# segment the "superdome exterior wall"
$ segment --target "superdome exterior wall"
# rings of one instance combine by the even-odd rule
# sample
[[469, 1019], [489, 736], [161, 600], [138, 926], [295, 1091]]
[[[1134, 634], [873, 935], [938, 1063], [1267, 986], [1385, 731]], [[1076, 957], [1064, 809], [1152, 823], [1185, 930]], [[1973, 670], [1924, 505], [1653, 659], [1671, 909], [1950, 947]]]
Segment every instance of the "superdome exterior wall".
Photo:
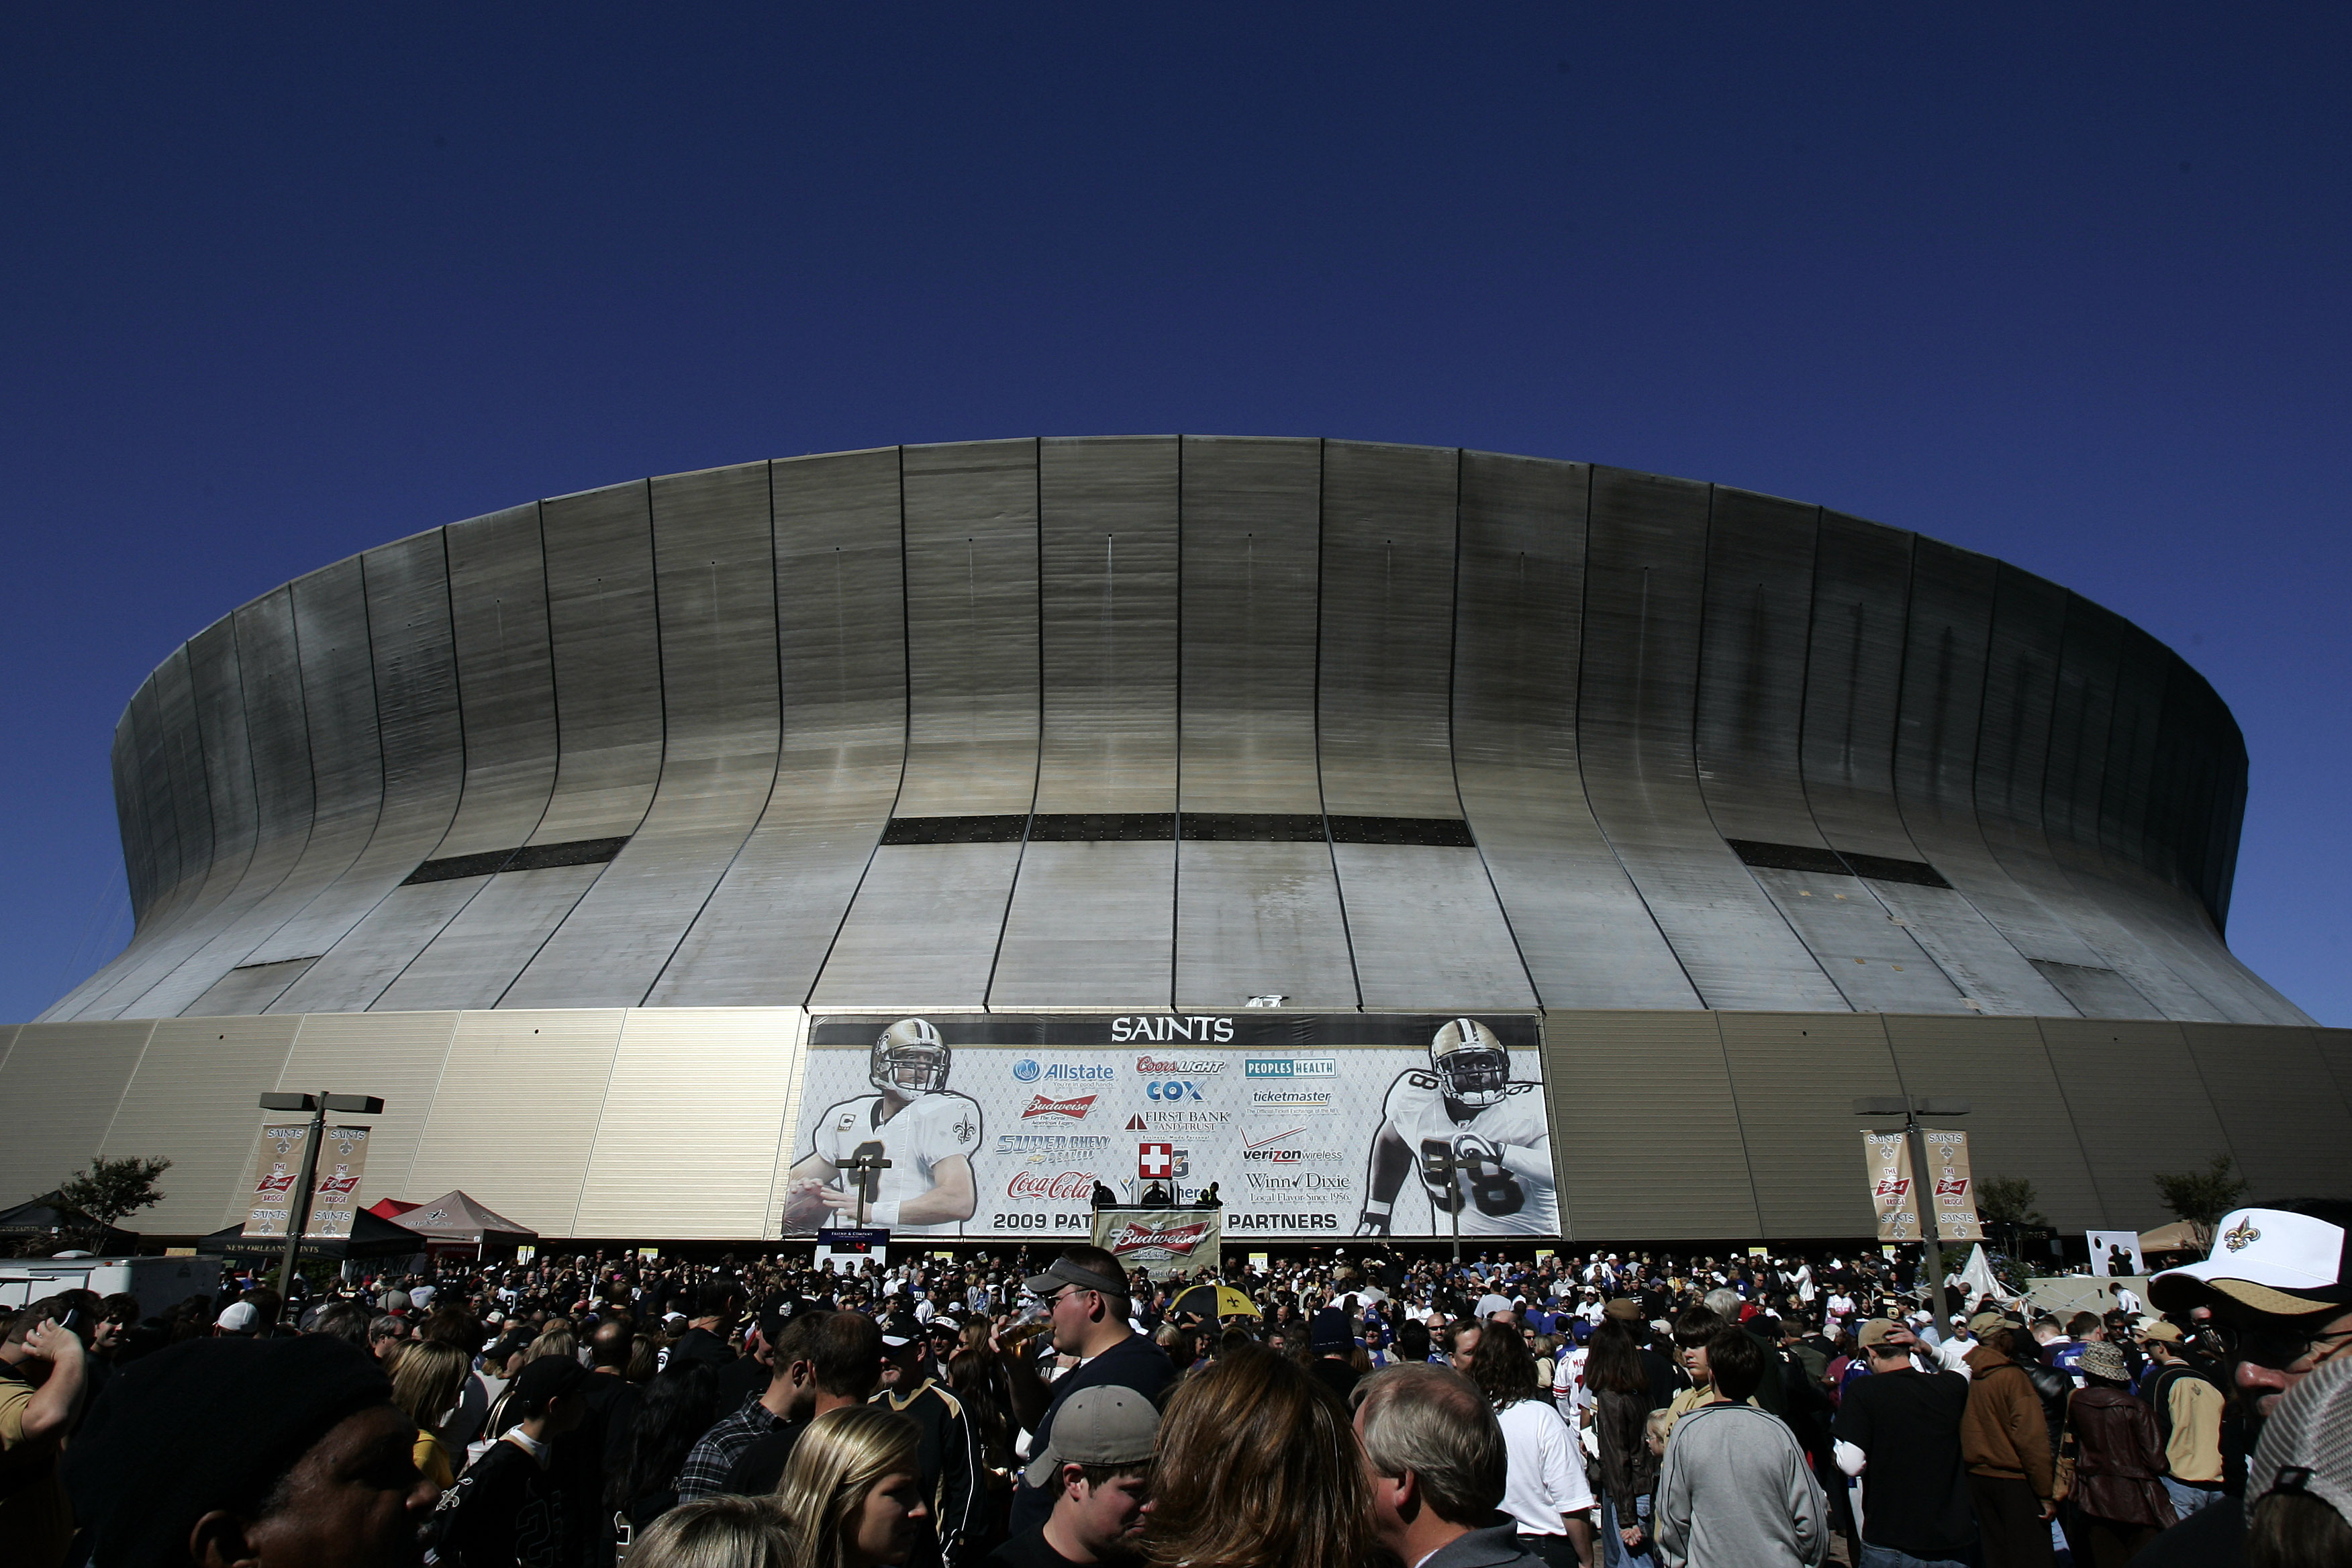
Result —
[[301, 577], [202, 631], [142, 684], [117, 727], [113, 771], [138, 929], [128, 949], [42, 1016], [47, 1021], [476, 1008], [1231, 1008], [1259, 994], [1328, 1009], [1760, 1010], [2308, 1024], [2221, 942], [2247, 772], [2240, 731], [2205, 680], [2147, 634], [2075, 595], [1989, 558], [1805, 504], [1610, 468], [1459, 450], [1307, 439], [1122, 437], [976, 442], [758, 462], [551, 499], [416, 535]]

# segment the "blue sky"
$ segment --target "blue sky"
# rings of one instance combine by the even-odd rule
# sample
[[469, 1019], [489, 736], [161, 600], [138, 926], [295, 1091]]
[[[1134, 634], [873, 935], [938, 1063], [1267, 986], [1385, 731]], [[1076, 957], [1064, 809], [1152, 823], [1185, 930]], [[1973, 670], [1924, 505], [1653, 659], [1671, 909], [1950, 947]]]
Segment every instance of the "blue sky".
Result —
[[10, 567], [0, 629], [0, 1020], [28, 1018], [120, 945], [129, 929], [105, 764], [115, 716], [153, 663], [235, 604], [362, 547], [530, 498], [762, 456], [974, 437], [1172, 431], [1301, 434], [1450, 444], [1612, 462], [1813, 500], [2010, 559], [2110, 605], [2180, 650], [2233, 705], [2253, 759], [2231, 939], [2240, 955], [2325, 1023], [2349, 1025], [2346, 510], [2352, 350], [2352, 15], [2341, 7], [1708, 5], [1273, 7], [320, 7], [10, 6], [0, 22], [0, 525]]

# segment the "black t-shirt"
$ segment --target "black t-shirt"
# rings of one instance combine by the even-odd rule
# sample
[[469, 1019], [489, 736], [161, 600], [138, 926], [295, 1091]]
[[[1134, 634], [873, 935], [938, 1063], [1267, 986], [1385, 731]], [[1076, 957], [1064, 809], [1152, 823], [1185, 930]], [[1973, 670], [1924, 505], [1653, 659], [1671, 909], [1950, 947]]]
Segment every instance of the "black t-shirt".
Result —
[[2129, 1568], [2229, 1568], [2238, 1563], [2245, 1533], [2244, 1508], [2240, 1498], [2225, 1496], [2157, 1536], [2130, 1560]]
[[1833, 1436], [1863, 1449], [1870, 1461], [1863, 1476], [1865, 1490], [1864, 1542], [1924, 1558], [1958, 1556], [1977, 1536], [1960, 1442], [1960, 1424], [1968, 1405], [1969, 1380], [1951, 1373], [1897, 1372], [1861, 1378], [1847, 1386], [1832, 1426]]
[[1041, 1523], [1011, 1537], [998, 1546], [982, 1561], [986, 1568], [1087, 1568], [1061, 1555], [1045, 1539]]
[[1334, 1391], [1344, 1404], [1349, 1400], [1360, 1376], [1349, 1363], [1326, 1356], [1317, 1356], [1308, 1368], [1315, 1377]]
[[799, 1418], [761, 1435], [738, 1457], [720, 1489], [734, 1495], [755, 1496], [773, 1492], [798, 1439], [810, 1422]]
[[[1055, 1414], [1066, 1398], [1081, 1389], [1096, 1386], [1120, 1386], [1133, 1389], [1156, 1403], [1175, 1373], [1166, 1352], [1146, 1336], [1132, 1334], [1052, 1384], [1049, 1405], [1032, 1438], [1031, 1456], [1043, 1455], [1048, 1444]], [[1016, 1534], [1042, 1525], [1051, 1510], [1051, 1500], [1045, 1490], [1027, 1486], [1024, 1479], [1018, 1487], [1012, 1505], [1010, 1527]]]

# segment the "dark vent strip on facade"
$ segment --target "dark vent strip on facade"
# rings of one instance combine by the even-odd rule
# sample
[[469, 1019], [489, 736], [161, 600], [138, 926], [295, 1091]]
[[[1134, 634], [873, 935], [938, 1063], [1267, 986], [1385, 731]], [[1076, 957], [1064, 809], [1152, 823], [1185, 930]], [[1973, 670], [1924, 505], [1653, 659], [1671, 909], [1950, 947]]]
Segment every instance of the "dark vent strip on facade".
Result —
[[425, 861], [402, 884], [422, 884], [499, 873], [606, 863], [613, 860], [629, 838], [621, 837], [524, 847]]
[[1181, 836], [1184, 840], [1201, 842], [1325, 842], [1324, 818], [1314, 815], [1216, 813], [1184, 813], [1181, 819]]
[[1727, 838], [1726, 842], [1745, 864], [1753, 867], [1827, 875], [1847, 875], [1889, 882], [1938, 888], [1950, 886], [1933, 867], [1922, 862], [1835, 851], [1820, 847]]
[[891, 818], [880, 841], [886, 845], [1019, 842], [1025, 837], [1035, 842], [1169, 841], [1180, 836], [1189, 841], [1235, 842], [1324, 842], [1328, 836], [1335, 843], [1475, 847], [1466, 822], [1457, 819], [1313, 816], [1302, 814], [1196, 814], [1149, 813], [1041, 813], [1028, 817], [1013, 815]]
[[885, 846], [955, 844], [1020, 843], [1029, 818], [1018, 814], [944, 816], [893, 817], [887, 825], [880, 841]]
[[1456, 818], [1416, 818], [1333, 816], [1328, 817], [1332, 842], [1342, 844], [1396, 845], [1454, 847], [1475, 847], [1466, 822]]
[[1175, 816], [1171, 813], [1133, 813], [1058, 814], [1039, 814], [1033, 818], [1029, 837], [1034, 841], [1060, 842], [1171, 841], [1175, 834]]

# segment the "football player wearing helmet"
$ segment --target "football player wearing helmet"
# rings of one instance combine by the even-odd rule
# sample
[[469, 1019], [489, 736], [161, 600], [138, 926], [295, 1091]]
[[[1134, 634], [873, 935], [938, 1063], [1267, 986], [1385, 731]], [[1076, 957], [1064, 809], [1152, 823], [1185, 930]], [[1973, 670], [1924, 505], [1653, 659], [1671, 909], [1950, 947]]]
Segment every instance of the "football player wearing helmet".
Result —
[[[982, 1114], [975, 1101], [947, 1089], [953, 1055], [935, 1023], [918, 1017], [899, 1020], [879, 1033], [869, 1054], [868, 1080], [877, 1092], [835, 1102], [816, 1122], [811, 1148], [792, 1168], [787, 1177], [783, 1227], [787, 1233], [856, 1223], [862, 1196], [867, 1224], [903, 1232], [952, 1232], [976, 1211], [977, 1193], [969, 1154], [982, 1142]], [[858, 1173], [843, 1171], [843, 1163], [861, 1156], [887, 1160], [887, 1167]]]
[[1458, 1214], [1464, 1234], [1558, 1234], [1558, 1210], [1541, 1085], [1511, 1079], [1509, 1052], [1492, 1029], [1474, 1019], [1457, 1016], [1438, 1028], [1431, 1044], [1429, 1068], [1403, 1072], [1390, 1089], [1369, 1158], [1368, 1195], [1356, 1235], [1388, 1236], [1394, 1204], [1408, 1174], [1417, 1177], [1430, 1202], [1433, 1229], [1446, 1230], [1439, 1216]]

